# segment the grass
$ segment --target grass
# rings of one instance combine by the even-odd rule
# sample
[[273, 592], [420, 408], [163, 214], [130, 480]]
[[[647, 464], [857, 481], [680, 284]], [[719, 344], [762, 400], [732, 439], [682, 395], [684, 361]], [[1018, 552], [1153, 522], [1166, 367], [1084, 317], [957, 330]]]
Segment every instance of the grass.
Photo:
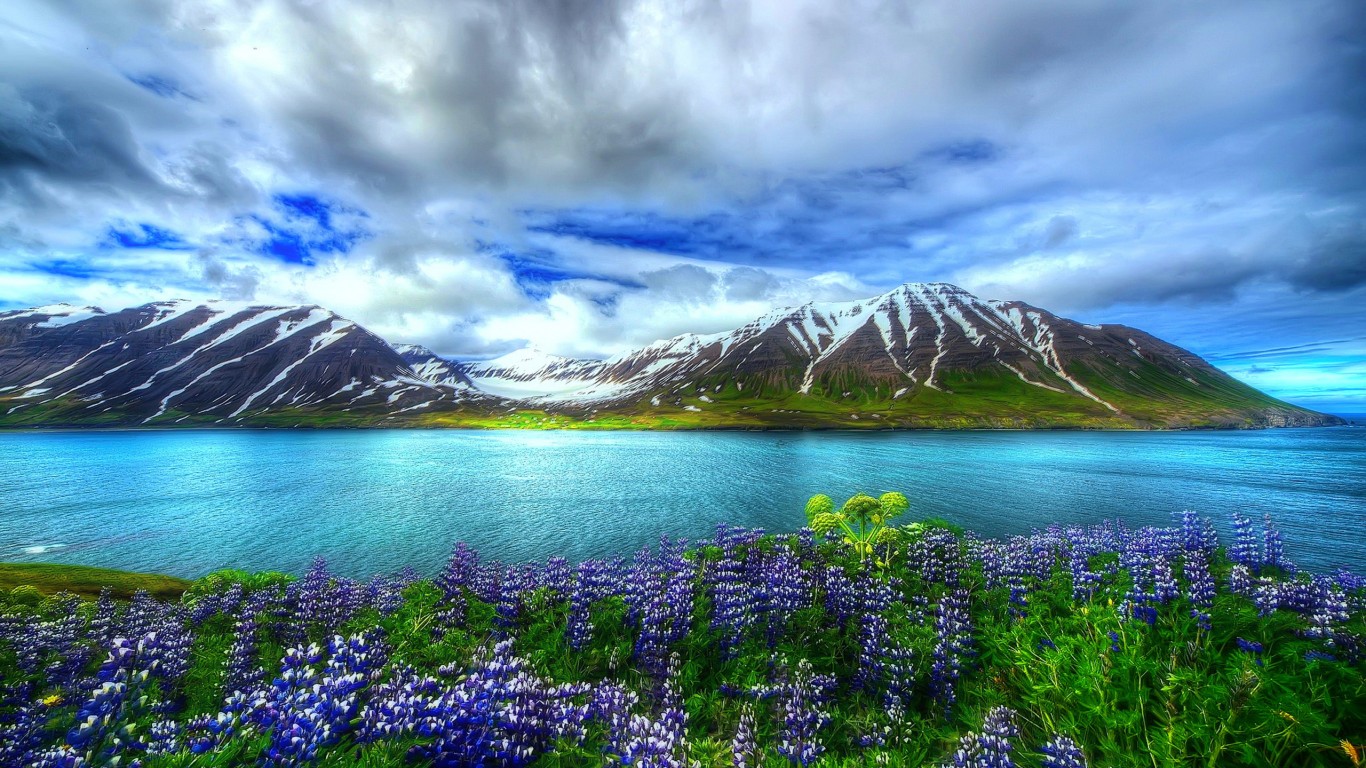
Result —
[[[871, 381], [847, 372], [815, 381], [809, 395], [793, 388], [790, 382], [740, 381], [727, 376], [699, 380], [656, 397], [602, 408], [502, 408], [438, 405], [430, 409], [392, 415], [381, 410], [345, 410], [338, 408], [283, 408], [248, 412], [238, 421], [220, 423], [220, 418], [171, 410], [145, 425], [158, 428], [232, 427], [287, 428], [421, 428], [643, 430], [760, 429], [1108, 429], [1245, 428], [1266, 425], [1268, 412], [1290, 416], [1310, 413], [1243, 385], [1193, 370], [1189, 379], [1145, 361], [1123, 381], [1114, 381], [1115, 373], [1077, 366], [1068, 373], [1102, 399], [1118, 407], [1119, 413], [1075, 393], [1063, 379], [1041, 373], [1041, 380], [1060, 392], [1028, 384], [1011, 374], [997, 371], [943, 371], [938, 378], [940, 388], [914, 387], [898, 396], [900, 382]], [[14, 398], [0, 398], [0, 428], [143, 426], [142, 418], [113, 411], [90, 414], [73, 398], [28, 405]]]
[[92, 599], [98, 596], [103, 588], [108, 587], [115, 598], [129, 599], [140, 589], [161, 600], [178, 600], [191, 585], [191, 581], [167, 575], [139, 573], [86, 566], [43, 563], [0, 563], [0, 592], [9, 592], [17, 587], [31, 586], [44, 595], [65, 592]]

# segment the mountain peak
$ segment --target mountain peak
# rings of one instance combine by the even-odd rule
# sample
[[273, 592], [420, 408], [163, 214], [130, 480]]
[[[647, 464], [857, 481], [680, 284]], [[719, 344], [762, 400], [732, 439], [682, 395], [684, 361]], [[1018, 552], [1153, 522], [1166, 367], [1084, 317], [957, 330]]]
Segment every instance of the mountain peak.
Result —
[[905, 295], [918, 297], [928, 295], [933, 295], [943, 297], [969, 297], [976, 298], [974, 294], [954, 284], [943, 282], [908, 282], [894, 288], [877, 298]]
[[552, 365], [571, 361], [573, 359], [547, 352], [534, 344], [530, 344], [486, 361], [486, 365], [493, 366], [503, 366]]
[[982, 301], [955, 284], [908, 283], [866, 300], [812, 303], [773, 311], [728, 332], [680, 335], [604, 360], [578, 360], [550, 353], [534, 343], [487, 361], [460, 362], [443, 359], [421, 345], [391, 345], [325, 308], [191, 300], [156, 302], [109, 315], [94, 307], [53, 306], [0, 313], [0, 424], [295, 423], [314, 417], [357, 424], [456, 423], [476, 412], [512, 412], [524, 405], [554, 413], [612, 412], [646, 424], [717, 426], [1237, 426], [1333, 423], [1324, 417], [1275, 400], [1227, 376], [1197, 356], [1133, 328], [1085, 325], [1018, 302]]

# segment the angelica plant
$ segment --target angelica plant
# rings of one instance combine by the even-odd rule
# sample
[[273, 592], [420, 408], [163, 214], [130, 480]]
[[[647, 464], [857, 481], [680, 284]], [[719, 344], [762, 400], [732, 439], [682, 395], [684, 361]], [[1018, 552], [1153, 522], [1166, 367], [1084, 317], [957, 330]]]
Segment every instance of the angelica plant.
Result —
[[909, 510], [909, 500], [901, 492], [887, 492], [876, 498], [865, 494], [858, 494], [850, 498], [837, 511], [830, 496], [819, 494], [812, 497], [807, 503], [805, 511], [809, 527], [821, 534], [838, 531], [842, 534], [842, 542], [853, 549], [864, 564], [871, 560], [880, 568], [887, 567], [903, 535], [889, 523]]

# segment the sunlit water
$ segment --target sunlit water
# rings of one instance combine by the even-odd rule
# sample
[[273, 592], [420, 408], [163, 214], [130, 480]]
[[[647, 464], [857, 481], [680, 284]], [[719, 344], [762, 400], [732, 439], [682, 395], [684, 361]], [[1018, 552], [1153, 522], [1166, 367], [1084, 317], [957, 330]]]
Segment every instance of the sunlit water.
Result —
[[459, 539], [505, 562], [562, 554], [573, 560], [631, 552], [667, 536], [704, 538], [719, 520], [781, 532], [801, 525], [805, 499], [821, 491], [840, 499], [859, 491], [903, 490], [913, 501], [913, 517], [940, 516], [988, 535], [1024, 533], [1035, 527], [1121, 518], [1131, 525], [1168, 523], [1179, 510], [1194, 509], [1214, 518], [1226, 538], [1233, 509], [1258, 518], [1269, 511], [1285, 534], [1289, 557], [1317, 569], [1366, 567], [1366, 428], [1233, 432], [1147, 433], [1091, 432], [676, 433], [396, 431], [200, 431], [0, 433], [0, 560], [66, 562], [194, 576], [222, 567], [303, 571], [317, 554], [345, 574], [360, 576], [411, 566], [432, 574]]

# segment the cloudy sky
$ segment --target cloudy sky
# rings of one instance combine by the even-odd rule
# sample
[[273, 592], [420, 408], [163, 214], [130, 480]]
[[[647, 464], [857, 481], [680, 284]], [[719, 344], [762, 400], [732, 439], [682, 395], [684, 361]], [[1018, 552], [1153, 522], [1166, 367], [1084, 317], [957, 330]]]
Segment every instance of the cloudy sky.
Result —
[[1195, 351], [1248, 382], [1295, 402], [1330, 411], [1366, 411], [1366, 12], [1359, 0], [1156, 2], [941, 0], [809, 2], [802, 0], [221, 0], [6, 0], [0, 7], [0, 310], [66, 301], [113, 309], [177, 296], [323, 304], [395, 341], [422, 342], [449, 356], [486, 356], [533, 343], [553, 353], [601, 356], [682, 332], [728, 330], [777, 305], [866, 297], [908, 281], [951, 281], [987, 298], [1020, 299], [1087, 322], [1128, 322]]

